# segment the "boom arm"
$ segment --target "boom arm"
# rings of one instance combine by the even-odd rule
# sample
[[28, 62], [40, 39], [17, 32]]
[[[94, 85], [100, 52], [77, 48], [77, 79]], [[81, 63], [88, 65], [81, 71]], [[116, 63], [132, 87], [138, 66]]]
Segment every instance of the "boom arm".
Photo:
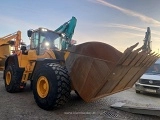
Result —
[[[1, 38], [0, 39], [0, 46], [3, 45], [8, 44], [15, 45], [15, 51], [17, 51], [19, 46], [20, 46], [21, 38], [21, 31], [17, 31], [17, 32], [10, 34]], [[15, 39], [15, 41], [12, 40]]]
[[74, 30], [76, 25], [77, 19], [74, 17], [73, 17], [67, 22], [66, 22], [54, 31], [57, 32], [63, 35], [64, 35], [64, 36], [66, 40], [67, 41], [62, 41], [62, 49], [66, 49], [67, 48], [67, 44], [70, 44], [72, 37], [74, 33]]

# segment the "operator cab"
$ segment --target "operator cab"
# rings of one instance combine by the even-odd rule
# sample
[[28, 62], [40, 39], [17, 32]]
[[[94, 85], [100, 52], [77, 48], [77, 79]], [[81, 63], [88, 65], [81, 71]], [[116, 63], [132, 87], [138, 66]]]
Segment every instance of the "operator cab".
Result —
[[54, 49], [52, 50], [58, 49], [56, 50], [61, 50], [62, 36], [60, 34], [53, 31], [49, 30], [45, 28], [40, 28], [36, 30], [28, 30], [28, 37], [29, 37], [31, 41], [30, 48], [31, 49], [33, 50], [34, 48], [37, 52], [37, 55], [43, 54], [45, 50], [50, 49]]

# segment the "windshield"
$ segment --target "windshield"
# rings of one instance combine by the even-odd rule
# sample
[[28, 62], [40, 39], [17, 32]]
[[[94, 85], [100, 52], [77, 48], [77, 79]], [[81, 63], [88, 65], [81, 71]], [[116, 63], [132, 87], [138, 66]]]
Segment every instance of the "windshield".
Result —
[[155, 64], [151, 66], [146, 72], [146, 74], [160, 74], [160, 64]]
[[48, 49], [46, 48], [50, 49], [48, 48], [53, 49], [61, 49], [61, 37], [59, 36], [60, 35], [51, 31], [41, 31], [40, 36], [40, 49], [45, 49], [43, 48]]

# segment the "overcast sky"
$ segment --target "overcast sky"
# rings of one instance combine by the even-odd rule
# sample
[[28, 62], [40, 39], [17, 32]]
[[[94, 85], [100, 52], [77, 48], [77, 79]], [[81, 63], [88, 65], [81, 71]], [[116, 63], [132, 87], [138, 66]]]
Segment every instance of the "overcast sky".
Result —
[[27, 29], [36, 29], [39, 27], [45, 27], [54, 30], [67, 21], [74, 15], [77, 19], [77, 23], [74, 34], [73, 39], [76, 40], [79, 44], [84, 42], [91, 41], [97, 41], [104, 42], [111, 45], [117, 49], [123, 52], [126, 48], [138, 42], [140, 43], [139, 46], [140, 48], [142, 46], [146, 31], [149, 26], [151, 29], [151, 33], [152, 47], [153, 51], [157, 52], [160, 47], [160, 10], [159, 4], [160, 6], [160, 0], [1, 0], [0, 7], [0, 38], [6, 35], [17, 31], [18, 30], [22, 31], [22, 37], [23, 41], [29, 44], [29, 40], [27, 36]]

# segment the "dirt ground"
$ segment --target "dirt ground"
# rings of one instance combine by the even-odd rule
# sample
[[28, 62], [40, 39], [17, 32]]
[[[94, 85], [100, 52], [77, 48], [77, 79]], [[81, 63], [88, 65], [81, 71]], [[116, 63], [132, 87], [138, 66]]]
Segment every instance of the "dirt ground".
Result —
[[45, 111], [38, 107], [34, 100], [32, 92], [29, 88], [30, 88], [28, 83], [26, 88], [23, 92], [19, 93], [12, 93], [12, 94], [5, 91], [4, 82], [2, 76], [2, 72], [0, 72], [0, 119], [3, 120], [159, 120], [160, 118], [155, 116], [151, 116], [134, 114], [127, 112], [126, 112], [112, 108], [109, 106], [117, 102], [136, 102], [142, 104], [159, 104], [160, 106], [160, 97], [158, 96], [153, 96], [140, 94], [136, 94], [134, 90], [134, 88], [112, 95], [91, 103], [86, 103], [82, 100], [73, 92], [71, 94], [71, 100], [63, 107], [57, 110], [51, 111]]

